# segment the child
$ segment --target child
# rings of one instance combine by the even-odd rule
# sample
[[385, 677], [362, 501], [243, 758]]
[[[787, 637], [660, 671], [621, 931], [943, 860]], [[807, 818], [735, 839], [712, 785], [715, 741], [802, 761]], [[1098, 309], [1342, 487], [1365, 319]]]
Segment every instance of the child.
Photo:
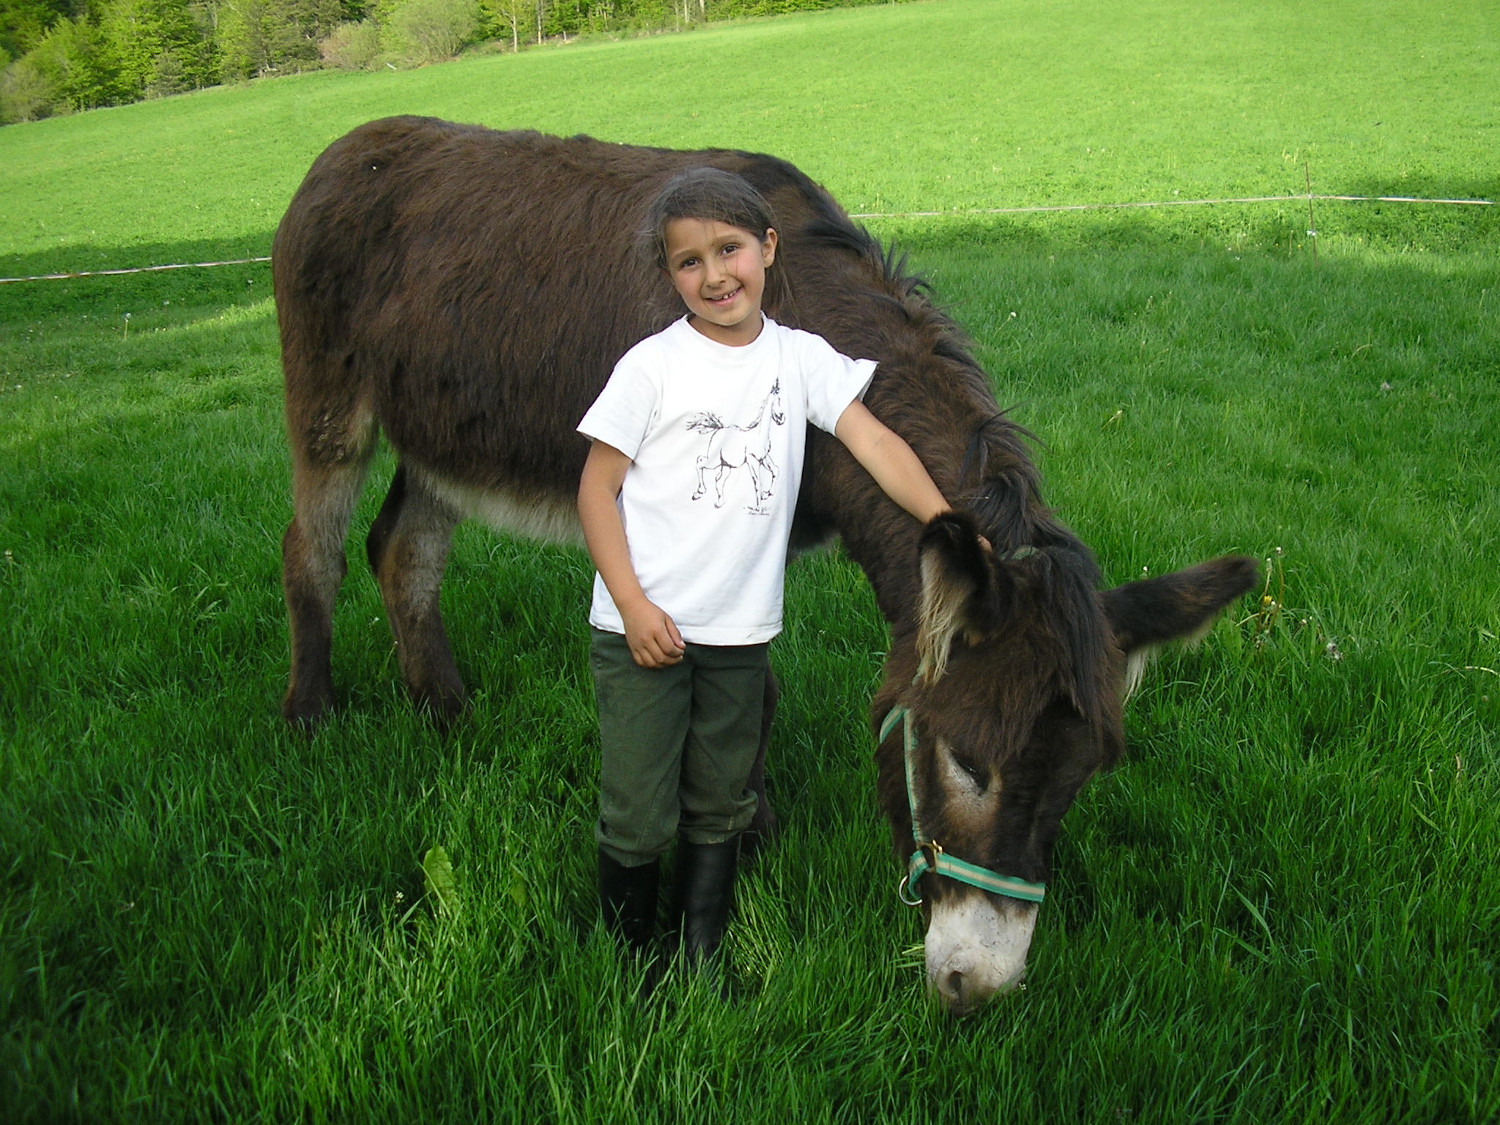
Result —
[[602, 746], [601, 814], [596, 828], [599, 891], [605, 924], [637, 952], [647, 950], [655, 927], [659, 857], [678, 833], [673, 908], [688, 963], [697, 964], [717, 950], [729, 915], [741, 832], [751, 822], [756, 797], [745, 788], [760, 739], [768, 643], [781, 629], [784, 563], [800, 477], [807, 421], [835, 434], [894, 501], [924, 523], [950, 507], [909, 446], [860, 402], [877, 364], [846, 358], [819, 336], [782, 327], [763, 315], [760, 305], [779, 242], [766, 203], [743, 177], [700, 167], [669, 180], [648, 213], [647, 234], [688, 315], [626, 352], [578, 429], [592, 440], [577, 499], [586, 543], [597, 569], [591, 613], [592, 655]]

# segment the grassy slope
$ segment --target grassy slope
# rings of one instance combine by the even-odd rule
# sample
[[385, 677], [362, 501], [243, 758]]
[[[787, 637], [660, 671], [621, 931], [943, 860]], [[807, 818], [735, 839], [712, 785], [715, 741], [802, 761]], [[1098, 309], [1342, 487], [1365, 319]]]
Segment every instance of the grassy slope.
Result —
[[[456, 649], [479, 698], [463, 730], [439, 739], [403, 703], [379, 600], [355, 556], [336, 628], [345, 713], [310, 745], [285, 736], [271, 710], [285, 670], [276, 545], [286, 514], [274, 335], [263, 267], [0, 288], [0, 741], [1, 1102], [44, 1116], [472, 1117], [659, 1119], [676, 1107], [701, 1120], [1047, 1117], [1258, 1120], [1482, 1120], [1495, 1117], [1500, 1022], [1496, 695], [1500, 629], [1494, 434], [1500, 420], [1494, 219], [1485, 213], [1326, 208], [1323, 266], [1312, 268], [1296, 207], [1077, 218], [890, 223], [970, 332], [1005, 401], [1044, 438], [1050, 495], [1118, 580], [1232, 548], [1272, 553], [1287, 611], [1273, 622], [1227, 619], [1197, 652], [1168, 657], [1131, 707], [1132, 762], [1088, 790], [1069, 818], [1026, 992], [955, 1028], [920, 1005], [915, 923], [896, 902], [861, 717], [884, 637], [861, 577], [833, 555], [794, 568], [774, 783], [790, 835], [748, 878], [734, 944], [739, 1003], [674, 986], [656, 1013], [640, 1014], [591, 921], [592, 721], [583, 658], [584, 559], [463, 528], [445, 594]], [[665, 144], [733, 144], [791, 155], [860, 210], [1296, 191], [1309, 150], [1320, 189], [1494, 195], [1495, 29], [1473, 6], [1256, 6], [1071, 5], [1047, 9], [952, 1], [782, 20], [626, 44], [592, 44], [396, 75], [317, 75], [0, 131], [0, 273], [263, 252], [278, 213], [315, 151], [359, 119], [402, 110]], [[466, 908], [457, 924], [432, 918], [415, 864], [438, 841], [454, 855]]]
[[1483, 4], [1342, 3], [1311, 13], [1294, 4], [1067, 2], [1049, 6], [1046, 20], [1017, 0], [945, 1], [874, 11], [849, 9], [631, 42], [581, 44], [412, 71], [351, 76], [326, 72], [0, 130], [0, 265], [15, 255], [63, 269], [139, 263], [138, 248], [204, 242], [266, 252], [271, 231], [306, 166], [327, 143], [361, 121], [391, 113], [425, 113], [500, 127], [590, 133], [611, 140], [685, 147], [718, 145], [776, 152], [801, 164], [856, 212], [1276, 194], [1304, 190], [1303, 158], [1311, 158], [1316, 190], [1341, 193], [1496, 197], [1500, 190], [1490, 153], [1500, 127], [1493, 75], [1500, 70], [1500, 30]]

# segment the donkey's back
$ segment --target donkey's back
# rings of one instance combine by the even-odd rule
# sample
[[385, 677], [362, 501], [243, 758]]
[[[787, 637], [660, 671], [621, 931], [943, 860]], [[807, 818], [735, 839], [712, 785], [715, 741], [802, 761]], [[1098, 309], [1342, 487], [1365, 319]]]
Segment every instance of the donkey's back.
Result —
[[571, 429], [606, 378], [614, 357], [650, 330], [662, 313], [647, 276], [632, 264], [632, 234], [653, 179], [669, 175], [670, 160], [585, 139], [566, 141], [533, 133], [502, 133], [428, 119], [401, 118], [372, 122], [332, 144], [313, 165], [279, 227], [273, 249], [273, 272], [286, 378], [287, 420], [295, 459], [321, 467], [364, 459], [378, 422], [401, 457], [474, 486], [555, 492], [582, 455]]

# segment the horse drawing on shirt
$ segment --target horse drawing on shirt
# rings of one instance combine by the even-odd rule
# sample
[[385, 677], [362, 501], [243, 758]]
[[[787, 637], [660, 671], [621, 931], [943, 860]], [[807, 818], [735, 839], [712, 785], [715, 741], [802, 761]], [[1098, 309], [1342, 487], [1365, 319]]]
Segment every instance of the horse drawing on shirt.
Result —
[[712, 472], [716, 493], [715, 508], [724, 506], [727, 481], [735, 470], [748, 467], [756, 501], [747, 510], [754, 514], [770, 514], [764, 503], [771, 497], [778, 469], [771, 455], [772, 425], [785, 425], [778, 378], [762, 405], [755, 421], [747, 426], [725, 424], [716, 414], [704, 412], [693, 415], [687, 422], [687, 429], [709, 435], [706, 451], [697, 460], [697, 487], [690, 499], [697, 501], [707, 492], [707, 475]]

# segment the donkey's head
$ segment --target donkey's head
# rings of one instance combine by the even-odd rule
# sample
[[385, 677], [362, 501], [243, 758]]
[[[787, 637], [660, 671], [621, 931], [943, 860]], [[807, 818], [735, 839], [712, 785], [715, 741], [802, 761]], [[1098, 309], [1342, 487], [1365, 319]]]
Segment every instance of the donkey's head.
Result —
[[881, 799], [903, 860], [911, 856], [903, 892], [910, 902], [920, 898], [927, 924], [925, 943], [928, 982], [950, 1012], [958, 1016], [1020, 982], [1059, 823], [1087, 779], [1116, 761], [1124, 749], [1121, 709], [1128, 664], [1162, 642], [1199, 633], [1255, 580], [1255, 560], [1230, 556], [1166, 576], [1096, 592], [1093, 562], [1072, 543], [1000, 552], [989, 549], [968, 517], [949, 514], [930, 523], [920, 542], [921, 608], [913, 635], [897, 636], [874, 714], [883, 734], [878, 754]]

